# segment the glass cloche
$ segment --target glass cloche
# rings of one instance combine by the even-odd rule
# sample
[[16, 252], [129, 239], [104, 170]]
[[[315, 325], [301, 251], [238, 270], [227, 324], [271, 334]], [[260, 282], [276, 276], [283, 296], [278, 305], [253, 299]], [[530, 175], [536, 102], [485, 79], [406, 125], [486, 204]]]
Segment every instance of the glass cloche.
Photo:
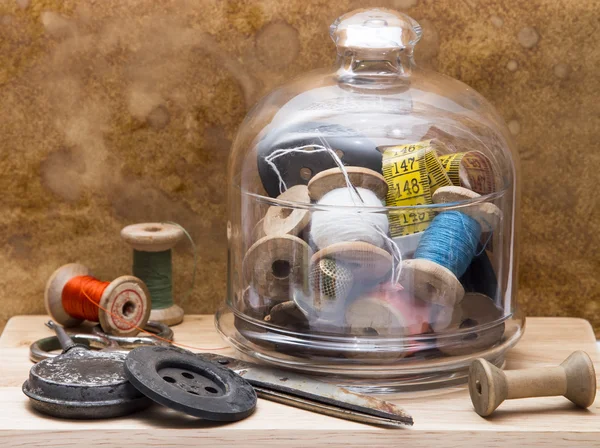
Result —
[[416, 66], [413, 54], [423, 31], [417, 22], [405, 14], [385, 9], [356, 10], [337, 19], [329, 29], [337, 48], [337, 63], [331, 70], [313, 72], [292, 81], [268, 94], [246, 117], [235, 140], [229, 162], [228, 283], [227, 300], [215, 317], [218, 330], [241, 353], [269, 364], [315, 374], [359, 390], [381, 392], [438, 387], [466, 381], [467, 365], [479, 356], [501, 366], [505, 352], [517, 342], [524, 330], [524, 318], [516, 306], [516, 272], [519, 187], [517, 154], [503, 120], [483, 97], [461, 82]]

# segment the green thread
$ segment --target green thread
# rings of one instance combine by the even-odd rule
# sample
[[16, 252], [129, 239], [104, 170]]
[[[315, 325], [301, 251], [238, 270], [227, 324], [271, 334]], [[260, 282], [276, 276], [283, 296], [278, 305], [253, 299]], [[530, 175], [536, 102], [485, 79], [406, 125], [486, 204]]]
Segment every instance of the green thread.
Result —
[[[172, 257], [172, 251], [168, 250], [159, 252], [145, 252], [133, 250], [133, 274], [145, 283], [149, 291], [151, 299], [152, 309], [164, 309], [174, 305], [173, 294]], [[197, 265], [197, 252], [195, 244], [190, 234], [180, 225], [174, 222], [166, 222], [162, 224], [174, 225], [182, 230], [188, 239], [192, 247], [194, 260], [191, 283], [190, 287], [180, 301], [182, 305], [193, 291]]]
[[145, 252], [133, 250], [133, 274], [144, 282], [149, 290], [152, 304], [152, 309], [164, 309], [173, 305], [172, 276], [172, 252], [169, 250], [158, 252]]
[[197, 251], [196, 246], [193, 239], [189, 233], [184, 227], [179, 224], [175, 222], [168, 221], [163, 224], [170, 224], [175, 226], [181, 229], [184, 233], [191, 245], [193, 253], [193, 265], [192, 278], [190, 286], [188, 290], [181, 299], [180, 304], [183, 304], [188, 298], [192, 292], [194, 287], [197, 267]]

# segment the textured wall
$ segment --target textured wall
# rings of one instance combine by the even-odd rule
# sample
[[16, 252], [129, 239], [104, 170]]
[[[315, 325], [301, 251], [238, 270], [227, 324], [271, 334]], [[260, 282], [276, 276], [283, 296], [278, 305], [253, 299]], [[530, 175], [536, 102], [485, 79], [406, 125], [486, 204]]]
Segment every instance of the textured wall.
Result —
[[[523, 194], [519, 299], [529, 314], [584, 316], [600, 330], [600, 205], [594, 190], [600, 159], [597, 142], [600, 135], [600, 32], [600, 3], [595, 0], [421, 0], [339, 1], [103, 0], [0, 0], [0, 267], [0, 329], [10, 315], [43, 312], [43, 288], [49, 273], [65, 262], [80, 261], [93, 268], [97, 276], [108, 279], [129, 271], [130, 253], [118, 236], [123, 225], [146, 220], [176, 220], [190, 230], [200, 249], [197, 286], [183, 305], [188, 312], [212, 312], [225, 294], [225, 170], [228, 151], [236, 129], [249, 107], [263, 94], [292, 75], [332, 63], [335, 50], [327, 35], [328, 25], [341, 13], [363, 6], [387, 6], [407, 11], [424, 26], [425, 36], [417, 48], [417, 61], [470, 84], [493, 102], [507, 121], [521, 150]], [[190, 247], [181, 242], [175, 253], [176, 293], [185, 292], [192, 266]]]

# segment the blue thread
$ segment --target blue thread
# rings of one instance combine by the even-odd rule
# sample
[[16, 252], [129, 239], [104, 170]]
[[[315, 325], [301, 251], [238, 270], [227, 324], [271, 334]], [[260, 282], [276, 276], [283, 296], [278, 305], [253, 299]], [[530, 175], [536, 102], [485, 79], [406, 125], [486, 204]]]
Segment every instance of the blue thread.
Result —
[[415, 258], [426, 259], [434, 262], [448, 269], [458, 278], [464, 274], [476, 253], [481, 234], [481, 226], [476, 220], [463, 213], [455, 211], [449, 211], [438, 214], [424, 232], [415, 254]]

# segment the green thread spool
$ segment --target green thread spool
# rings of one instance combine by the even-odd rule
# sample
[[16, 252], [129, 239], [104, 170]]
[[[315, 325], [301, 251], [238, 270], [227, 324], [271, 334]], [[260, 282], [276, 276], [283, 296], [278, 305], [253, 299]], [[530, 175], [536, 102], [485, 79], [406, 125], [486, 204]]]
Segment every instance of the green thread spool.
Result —
[[183, 309], [174, 303], [173, 297], [172, 264], [172, 248], [186, 233], [182, 227], [174, 224], [166, 223], [142, 223], [128, 226], [122, 229], [121, 236], [133, 249], [133, 274], [144, 282], [148, 288], [151, 297], [152, 309], [149, 320], [157, 321], [170, 326], [182, 323], [184, 314]]

